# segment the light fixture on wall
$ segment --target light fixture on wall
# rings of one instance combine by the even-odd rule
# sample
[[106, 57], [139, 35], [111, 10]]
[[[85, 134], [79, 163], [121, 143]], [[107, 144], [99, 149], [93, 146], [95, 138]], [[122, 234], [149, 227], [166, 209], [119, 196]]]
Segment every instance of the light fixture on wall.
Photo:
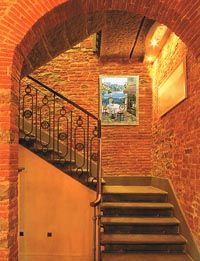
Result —
[[149, 63], [153, 63], [155, 61], [156, 57], [154, 56], [150, 56], [152, 55], [148, 56], [146, 57], [148, 58], [146, 58]]
[[156, 39], [152, 39], [150, 43], [152, 45], [150, 46], [156, 47], [158, 44], [158, 40]]
[[155, 61], [164, 45], [169, 37], [169, 36], [171, 33], [171, 32], [168, 28], [168, 27], [162, 24], [155, 22], [154, 24], [149, 31], [146, 38], [145, 43], [145, 55], [144, 62], [151, 63], [152, 63]]

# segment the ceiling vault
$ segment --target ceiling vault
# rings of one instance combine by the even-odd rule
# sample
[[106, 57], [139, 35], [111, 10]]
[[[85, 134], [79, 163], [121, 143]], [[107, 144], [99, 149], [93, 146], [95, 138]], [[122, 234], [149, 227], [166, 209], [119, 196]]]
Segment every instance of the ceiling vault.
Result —
[[107, 58], [114, 59], [118, 59], [120, 58], [124, 60], [128, 60], [130, 59], [135, 61], [142, 62], [144, 58], [145, 52], [145, 39], [148, 32], [151, 26], [153, 25], [154, 21], [149, 19], [144, 16], [132, 14], [127, 12], [117, 11], [108, 11], [105, 15], [105, 23], [101, 31], [101, 40], [99, 53], [101, 59]]
[[132, 48], [130, 54], [129, 58], [131, 59], [134, 52], [135, 47], [137, 43], [138, 39], [139, 36], [143, 25], [145, 20], [145, 16], [144, 16], [141, 21], [137, 34], [135, 38], [135, 40]]

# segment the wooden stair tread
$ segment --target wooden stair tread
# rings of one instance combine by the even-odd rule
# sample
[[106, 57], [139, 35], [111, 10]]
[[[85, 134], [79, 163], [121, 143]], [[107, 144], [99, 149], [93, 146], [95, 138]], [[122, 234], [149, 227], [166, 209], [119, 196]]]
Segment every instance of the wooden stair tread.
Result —
[[172, 253], [168, 254], [158, 253], [135, 253], [116, 253], [118, 254], [112, 253], [102, 253], [102, 261], [192, 261], [193, 259], [187, 255], [185, 254], [181, 254], [177, 253], [177, 254]]
[[105, 202], [101, 204], [101, 208], [139, 208], [137, 209], [144, 208], [150, 208], [167, 209], [172, 209], [173, 207], [173, 205], [169, 203], [163, 202]]
[[103, 193], [106, 194], [140, 194], [165, 194], [163, 195], [169, 194], [165, 191], [151, 186], [106, 186], [106, 184], [103, 188]]
[[108, 243], [112, 244], [116, 243], [127, 244], [184, 244], [186, 243], [186, 239], [180, 235], [168, 235], [148, 234], [102, 234], [101, 237], [101, 243], [103, 244]]
[[102, 216], [101, 221], [104, 224], [108, 223], [111, 224], [147, 224], [160, 225], [162, 224], [175, 225], [180, 223], [179, 220], [174, 217], [137, 217], [103, 217]]

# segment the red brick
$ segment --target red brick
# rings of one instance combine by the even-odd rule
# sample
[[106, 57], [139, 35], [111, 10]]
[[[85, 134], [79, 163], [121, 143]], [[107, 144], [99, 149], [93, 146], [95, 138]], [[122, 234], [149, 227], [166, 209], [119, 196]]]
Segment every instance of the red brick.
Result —
[[[172, 182], [192, 230], [199, 244], [200, 244], [200, 228], [196, 225], [200, 220], [200, 214], [199, 210], [200, 203], [198, 199], [200, 197], [198, 184], [200, 180], [199, 176], [195, 174], [197, 167], [200, 163], [200, 147], [196, 145], [199, 144], [197, 137], [200, 125], [197, 121], [200, 109], [199, 104], [199, 95], [196, 89], [197, 82], [199, 81], [199, 73], [200, 69], [199, 64], [197, 64], [191, 52], [189, 52], [187, 62], [187, 79], [188, 99], [187, 99], [160, 119], [159, 118], [154, 122], [153, 135], [154, 140], [153, 157], [153, 167], [152, 174], [162, 176], [169, 178]], [[183, 44], [179, 41], [176, 50], [170, 51], [170, 42], [169, 40], [167, 59], [162, 58], [162, 52], [159, 58], [159, 70], [156, 74], [156, 85], [158, 87], [163, 80], [174, 70], [186, 54], [186, 50]], [[157, 118], [156, 114], [153, 119]], [[156, 108], [156, 104], [153, 105]], [[156, 109], [152, 110], [155, 112]]]
[[[40, 21], [40, 26], [43, 20], [48, 19], [52, 20], [53, 12], [53, 8], [61, 4], [66, 13], [62, 12], [62, 19], [56, 16], [55, 25], [52, 21], [51, 25], [54, 26], [63, 19], [77, 15], [79, 3], [81, 3], [80, 13], [86, 13], [108, 9], [112, 10], [116, 9], [133, 12], [137, 10], [143, 15], [157, 20], [164, 23], [177, 33], [183, 39], [190, 49], [196, 56], [200, 55], [200, 46], [199, 42], [200, 30], [198, 23], [197, 12], [200, 5], [198, 0], [188, 1], [163, 0], [155, 1], [151, 3], [152, 8], [147, 8], [150, 1], [148, 0], [135, 1], [131, 0], [117, 0], [113, 1], [109, 0], [99, 0], [73, 1], [56, 0], [52, 1], [40, 0], [41, 1], [21, 0], [11, 1], [7, 0], [0, 3], [0, 14], [3, 18], [1, 21], [1, 26], [0, 49], [6, 45], [9, 51], [5, 62], [5, 52], [0, 58], [0, 75], [2, 76], [7, 73], [7, 67], [12, 68], [11, 75], [19, 76], [23, 60], [13, 60], [17, 65], [12, 66], [14, 50], [29, 30], [29, 33], [34, 23], [49, 11], [47, 19], [43, 17]], [[197, 94], [196, 90], [199, 85], [199, 68], [194, 58], [190, 54], [190, 82], [189, 91], [191, 96], [196, 98], [190, 102], [196, 104], [195, 110], [199, 113], [197, 106], [200, 107], [196, 100]], [[183, 136], [184, 130], [187, 134], [186, 137], [192, 137], [197, 132], [198, 122], [192, 125], [192, 133], [190, 127], [185, 120], [185, 129], [181, 131], [181, 126], [177, 124], [175, 135]], [[14, 253], [16, 256], [17, 242], [15, 233], [15, 241], [13, 241], [14, 246], [7, 250], [0, 252], [0, 260], [16, 260]], [[163, 120], [162, 124], [164, 129], [162, 135], [166, 135], [166, 128], [173, 128], [174, 120], [185, 119], [178, 107], [176, 110], [177, 115], [170, 114], [172, 118], [170, 124], [165, 125], [164, 122], [169, 120]], [[27, 40], [28, 49], [25, 45], [24, 60], [33, 47], [35, 43]], [[0, 79], [0, 88], [15, 89], [17, 87], [9, 83], [7, 83]], [[198, 222], [188, 214], [187, 214], [194, 231]], [[0, 126], [9, 128], [10, 124], [1, 122], [6, 119], [0, 118]], [[176, 144], [181, 147], [185, 140], [177, 137]], [[95, 83], [97, 75], [91, 75], [91, 85]], [[143, 131], [148, 125], [148, 120], [144, 120]], [[110, 68], [102, 64], [105, 68], [104, 72], [109, 72]], [[143, 172], [146, 171], [147, 164], [145, 162], [145, 167], [141, 166]], [[115, 66], [111, 72], [119, 73]], [[198, 159], [194, 159], [194, 165], [199, 164]], [[13, 115], [12, 124], [14, 124], [16, 115]], [[194, 118], [189, 111], [187, 117]], [[183, 150], [178, 149], [178, 154], [182, 154]], [[124, 65], [123, 73], [126, 73], [126, 65]], [[49, 30], [50, 28], [43, 26], [45, 31]], [[178, 169], [182, 166], [177, 161]], [[108, 135], [112, 136], [112, 131], [110, 130]], [[8, 111], [10, 111], [10, 105], [8, 102]], [[177, 173], [173, 172], [174, 179]], [[41, 38], [41, 34], [39, 34], [37, 39]], [[190, 200], [195, 199], [191, 195]], [[196, 229], [198, 236], [200, 232]], [[131, 173], [131, 166], [128, 171]], [[193, 75], [198, 74], [198, 78]], [[188, 104], [190, 109], [192, 104]], [[137, 134], [133, 131], [132, 135]], [[181, 200], [185, 204], [185, 200]], [[184, 110], [186, 109], [182, 104]], [[189, 200], [187, 204], [191, 203]], [[192, 64], [195, 64], [195, 68]]]

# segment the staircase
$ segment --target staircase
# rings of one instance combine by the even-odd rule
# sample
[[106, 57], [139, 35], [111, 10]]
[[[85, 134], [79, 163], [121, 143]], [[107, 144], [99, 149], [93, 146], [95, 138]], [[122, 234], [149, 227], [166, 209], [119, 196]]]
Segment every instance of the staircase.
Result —
[[[27, 148], [75, 179], [87, 186], [97, 190], [97, 199], [90, 205], [94, 207], [94, 261], [189, 261], [194, 260], [186, 254], [186, 240], [179, 232], [179, 220], [174, 216], [173, 205], [168, 202], [168, 193], [165, 191], [152, 186], [130, 185], [129, 181], [122, 183], [127, 178], [121, 178], [118, 183], [113, 179], [108, 179], [101, 194], [101, 121], [95, 116], [86, 110], [37, 80], [29, 76], [26, 84], [21, 86], [20, 95], [20, 143]], [[98, 242], [100, 246], [100, 251], [95, 252], [97, 235], [96, 235], [98, 220], [101, 228], [100, 236]], [[99, 208], [101, 214], [97, 213]], [[100, 254], [100, 258], [96, 258]]]
[[174, 217], [173, 212], [173, 205], [167, 201], [168, 193], [160, 189], [150, 186], [136, 186], [122, 185], [124, 186], [108, 184], [104, 186], [101, 207], [101, 223], [102, 229], [100, 241], [101, 247], [101, 260], [106, 261], [189, 261], [193, 260], [186, 254], [186, 240], [179, 232], [179, 220]]

